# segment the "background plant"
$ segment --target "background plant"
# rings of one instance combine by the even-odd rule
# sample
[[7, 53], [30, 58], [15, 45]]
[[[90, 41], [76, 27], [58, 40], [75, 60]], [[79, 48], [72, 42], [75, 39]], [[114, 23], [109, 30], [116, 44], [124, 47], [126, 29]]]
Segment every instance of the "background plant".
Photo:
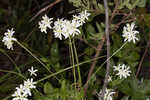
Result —
[[[42, 62], [46, 65], [46, 68], [42, 65], [31, 55], [24, 49], [15, 43], [13, 51], [9, 50], [0, 42], [1, 47], [0, 50], [1, 54], [0, 83], [0, 98], [5, 99], [3, 100], [11, 99], [11, 96], [17, 86], [24, 80], [21, 76], [27, 77], [30, 74], [26, 71], [31, 67], [29, 66], [33, 66], [38, 69], [37, 86], [37, 90], [33, 91], [34, 93], [32, 97], [29, 98], [32, 100], [59, 100], [57, 99], [66, 100], [82, 100], [84, 95], [86, 96], [87, 100], [98, 100], [98, 94], [102, 87], [106, 70], [105, 65], [101, 66], [106, 59], [106, 55], [105, 18], [105, 11], [103, 1], [97, 0], [57, 0], [53, 1], [35, 0], [1, 0], [0, 7], [0, 19], [2, 19], [0, 23], [1, 41], [5, 31], [13, 27], [15, 30], [15, 36], [20, 43], [24, 46]], [[110, 75], [113, 75], [114, 75], [112, 66], [125, 63], [126, 65], [130, 66], [132, 72], [131, 76], [126, 79], [122, 80], [114, 76], [112, 77], [112, 81], [107, 86], [114, 89], [116, 93], [114, 95], [114, 100], [126, 100], [127, 98], [133, 100], [145, 100], [150, 97], [149, 67], [149, 51], [148, 49], [150, 41], [149, 38], [149, 20], [150, 16], [149, 15], [149, 7], [150, 3], [149, 0], [112, 0], [108, 2], [109, 9], [110, 27], [110, 31], [111, 55], [122, 46], [124, 42], [124, 38], [122, 36], [123, 27], [128, 23], [135, 22], [139, 35], [140, 41], [134, 44], [132, 43], [128, 43], [117, 53], [110, 59], [111, 63], [111, 68]], [[81, 75], [82, 81], [82, 86], [78, 82], [74, 83], [73, 73], [72, 64], [71, 52], [68, 45], [70, 41], [64, 40], [60, 40], [55, 38], [52, 31], [48, 30], [46, 35], [40, 32], [40, 30], [38, 27], [38, 23], [41, 19], [42, 16], [46, 14], [50, 17], [55, 19], [60, 18], [71, 19], [72, 15], [76, 14], [87, 9], [91, 14], [88, 21], [80, 28], [81, 34], [74, 37], [74, 44], [77, 51]], [[77, 68], [77, 63], [75, 59], [75, 65]], [[48, 68], [52, 73], [47, 70]], [[77, 69], [76, 74], [77, 76]]]

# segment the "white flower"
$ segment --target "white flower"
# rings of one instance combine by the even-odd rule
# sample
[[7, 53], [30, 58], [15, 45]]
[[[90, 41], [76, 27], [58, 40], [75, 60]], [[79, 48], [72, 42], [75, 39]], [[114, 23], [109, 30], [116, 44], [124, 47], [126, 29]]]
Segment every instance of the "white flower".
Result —
[[60, 39], [61, 41], [62, 39], [62, 37], [63, 35], [66, 40], [69, 36], [74, 36], [80, 34], [80, 30], [78, 28], [80, 25], [76, 22], [78, 21], [72, 20], [72, 21], [61, 19], [56, 19], [58, 20], [54, 22], [53, 32], [54, 32], [55, 37]]
[[24, 81], [24, 86], [27, 90], [28, 89], [36, 88], [35, 84], [37, 83], [32, 81], [34, 80], [31, 78], [32, 79], [27, 79], [27, 81]]
[[114, 70], [114, 71], [118, 71], [119, 72], [115, 75], [117, 75], [121, 78], [119, 79], [126, 78], [129, 76], [130, 76], [131, 70], [130, 72], [130, 67], [128, 67], [124, 64], [120, 65], [120, 64], [117, 66], [113, 66]]
[[13, 32], [13, 27], [10, 31], [8, 28], [7, 32], [4, 33], [5, 36], [3, 37], [2, 42], [4, 42], [4, 45], [6, 45], [8, 49], [14, 50], [13, 49], [13, 42], [18, 40], [15, 39], [17, 38], [12, 37], [14, 36], [12, 35], [16, 32], [14, 30]]
[[112, 81], [112, 77], [110, 76], [108, 76], [108, 82], [111, 82]]
[[13, 100], [28, 100], [28, 98], [26, 96], [22, 95], [18, 96], [17, 96], [12, 99]]
[[[108, 89], [106, 88], [104, 95], [104, 100], [113, 100], [113, 94], [115, 94], [115, 91], [114, 93], [112, 89]], [[100, 95], [102, 92], [103, 91], [100, 91]]]
[[82, 25], [83, 25], [84, 22], [85, 24], [85, 20], [88, 20], [88, 16], [91, 14], [87, 13], [86, 9], [85, 11], [84, 11], [78, 14], [80, 15], [76, 16], [73, 16], [73, 20], [69, 21], [71, 20], [57, 19], [58, 20], [54, 22], [54, 26], [53, 29], [54, 35], [55, 37], [60, 39], [61, 41], [62, 39], [63, 36], [66, 40], [69, 36], [75, 37], [73, 36], [78, 35], [81, 33], [79, 29], [78, 28]]
[[80, 14], [79, 12], [79, 15], [75, 15], [73, 16], [74, 20], [75, 20], [81, 25], [82, 25], [86, 22], [84, 21], [89, 19], [87, 18], [91, 15], [90, 14], [89, 12], [88, 14], [86, 9], [84, 12], [83, 10]]
[[27, 95], [26, 93], [18, 88], [17, 92], [16, 90], [14, 94], [12, 94], [13, 98], [12, 100], [28, 100]]
[[13, 100], [28, 100], [28, 98], [26, 97], [31, 96], [31, 90], [32, 88], [36, 88], [35, 84], [37, 83], [32, 81], [34, 80], [32, 78], [30, 79], [26, 79], [28, 80], [23, 82], [25, 83], [22, 85], [22, 84], [18, 87], [16, 87], [16, 91], [15, 91], [13, 95], [12, 93]]
[[52, 28], [51, 25], [53, 22], [53, 20], [52, 22], [53, 18], [50, 18], [46, 15], [42, 17], [43, 19], [41, 22], [47, 27], [51, 29]]
[[52, 19], [53, 21], [53, 18], [50, 18], [46, 15], [42, 17], [42, 20], [38, 23], [39, 25], [40, 30], [41, 28], [41, 32], [43, 32], [47, 33], [46, 29], [47, 31], [47, 28], [52, 29], [52, 28], [51, 24], [53, 23]]
[[39, 22], [39, 27], [41, 30], [41, 32], [43, 32], [47, 33], [46, 29], [47, 31], [47, 27], [41, 22]]
[[21, 93], [24, 93], [25, 88], [21, 83], [20, 87], [16, 87], [16, 90]]
[[65, 23], [66, 25], [66, 20], [62, 19], [56, 19], [58, 20], [54, 22], [54, 26], [53, 29], [54, 35], [55, 37], [60, 39], [61, 40], [62, 40], [62, 36], [65, 31], [64, 32]]
[[35, 72], [39, 71], [36, 69], [34, 71], [33, 65], [30, 70], [29, 68], [28, 71], [29, 71], [31, 76], [33, 75], [37, 76], [37, 74]]
[[77, 28], [80, 26], [78, 22], [76, 20], [72, 20], [71, 23], [69, 31], [70, 35], [75, 36], [75, 35], [79, 35], [81, 33], [79, 29]]
[[133, 23], [132, 22], [130, 26], [130, 24], [126, 24], [126, 26], [124, 26], [123, 31], [123, 35], [121, 35], [125, 38], [124, 41], [128, 41], [129, 42], [133, 41], [134, 44], [137, 40], [139, 40], [136, 36], [139, 32], [133, 29], [136, 28], [135, 24]]
[[63, 28], [63, 33], [62, 33], [65, 38], [65, 39], [69, 37], [70, 36], [74, 36], [80, 34], [80, 30], [78, 29], [77, 29], [79, 25], [77, 24], [75, 20], [69, 21], [68, 20], [65, 22], [65, 26]]

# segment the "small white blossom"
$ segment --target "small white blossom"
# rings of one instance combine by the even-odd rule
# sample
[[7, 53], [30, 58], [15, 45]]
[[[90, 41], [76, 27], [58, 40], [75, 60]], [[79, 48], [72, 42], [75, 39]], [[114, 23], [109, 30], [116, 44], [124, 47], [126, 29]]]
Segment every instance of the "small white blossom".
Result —
[[74, 36], [80, 34], [80, 30], [78, 29], [79, 25], [75, 22], [77, 21], [71, 20], [73, 21], [68, 21], [68, 19], [65, 23], [65, 26], [63, 28], [64, 32], [63, 33], [63, 37], [64, 35], [65, 39], [69, 37], [70, 36]]
[[26, 79], [28, 80], [24, 81], [25, 93], [29, 95], [30, 97], [31, 95], [31, 89], [36, 88], [35, 84], [37, 83], [32, 81], [34, 80], [32, 78], [30, 79]]
[[126, 26], [124, 26], [123, 31], [123, 35], [121, 35], [125, 38], [124, 41], [128, 41], [129, 42], [133, 41], [134, 44], [137, 40], [139, 40], [136, 36], [139, 32], [133, 29], [137, 28], [136, 27], [134, 23], [131, 23], [131, 26], [130, 24], [126, 24]]
[[13, 49], [13, 42], [18, 40], [15, 39], [17, 38], [12, 37], [14, 36], [12, 35], [16, 32], [13, 30], [13, 27], [10, 31], [8, 28], [7, 32], [4, 33], [5, 36], [3, 37], [2, 42], [4, 42], [4, 45], [6, 45], [8, 49], [14, 50]]
[[41, 22], [47, 27], [51, 29], [52, 28], [51, 25], [53, 22], [53, 20], [52, 22], [53, 18], [50, 18], [46, 15], [42, 17], [43, 19]]
[[[61, 18], [63, 19], [57, 19], [54, 23], [53, 29], [54, 35], [55, 37], [60, 39], [61, 41], [63, 36], [65, 39], [66, 39], [70, 37], [74, 37], [75, 35], [79, 35], [81, 33], [79, 29], [78, 28], [85, 23], [85, 20], [88, 20], [88, 16], [91, 14], [89, 12], [88, 14], [86, 10], [84, 11], [78, 14], [80, 15], [76, 16], [73, 16], [73, 20], [68, 20]], [[45, 31], [45, 30], [46, 29], [42, 30]]]
[[129, 76], [130, 76], [131, 70], [130, 72], [130, 67], [129, 67], [124, 64], [120, 65], [120, 64], [117, 66], [113, 66], [115, 72], [116, 70], [117, 72], [116, 76], [117, 75], [121, 78], [119, 79], [126, 78]]
[[31, 76], [33, 75], [37, 76], [37, 74], [35, 72], [39, 71], [38, 70], [33, 68], [33, 65], [30, 70], [29, 68], [28, 71], [29, 71]]
[[52, 19], [53, 21], [53, 18], [49, 18], [46, 14], [45, 16], [43, 16], [41, 21], [39, 23], [39, 27], [41, 30], [41, 32], [43, 32], [47, 33], [46, 29], [47, 31], [47, 28], [52, 29], [51, 23], [52, 24], [53, 23]]
[[[115, 94], [115, 91], [114, 93], [112, 89], [108, 89], [106, 88], [104, 95], [104, 100], [113, 100], [113, 94]], [[100, 96], [102, 93], [102, 91], [100, 91]]]
[[79, 13], [79, 15], [75, 15], [73, 16], [74, 20], [75, 20], [81, 25], [82, 25], [86, 22], [84, 21], [89, 19], [88, 18], [90, 15], [91, 14], [87, 12], [87, 10], [84, 10], [86, 11], [82, 11], [83, 12]]
[[70, 35], [75, 36], [75, 35], [79, 35], [81, 33], [79, 29], [77, 28], [80, 26], [78, 22], [76, 20], [72, 20], [71, 23], [69, 31]]
[[47, 31], [47, 27], [41, 22], [39, 22], [39, 27], [41, 30], [41, 32], [43, 32], [47, 33], [46, 29]]
[[14, 94], [11, 95], [14, 97], [13, 100], [28, 100], [27, 97], [27, 95], [25, 91], [24, 92], [24, 88], [23, 85], [19, 85], [21, 86], [16, 88], [17, 89]]
[[108, 76], [108, 82], [111, 82], [112, 81], [112, 77], [110, 76]]
[[63, 35], [66, 40], [69, 36], [74, 36], [80, 34], [81, 33], [79, 29], [78, 28], [80, 25], [76, 22], [78, 21], [72, 20], [72, 21], [61, 19], [56, 19], [58, 20], [54, 22], [53, 32], [54, 32], [55, 37], [60, 38], [61, 41], [62, 39], [62, 37]]
[[22, 84], [18, 87], [16, 87], [16, 91], [15, 91], [13, 95], [12, 93], [13, 100], [28, 100], [28, 98], [26, 97], [31, 96], [31, 90], [32, 88], [36, 88], [35, 84], [37, 83], [32, 81], [34, 80], [32, 78], [30, 79], [26, 79], [28, 80], [23, 82], [25, 83], [22, 85]]
[[20, 87], [16, 87], [16, 90], [21, 93], [23, 93], [25, 89], [25, 88], [21, 83]]
[[15, 97], [11, 100], [28, 100], [27, 95], [25, 94], [21, 94], [21, 93], [17, 91], [11, 96]]
[[58, 39], [62, 40], [62, 36], [64, 33], [65, 32], [64, 29], [66, 22], [66, 20], [62, 19], [56, 19], [58, 20], [54, 22], [54, 25], [53, 30], [55, 38], [60, 38]]
[[32, 78], [30, 79], [26, 79], [28, 80], [24, 81], [24, 87], [29, 89], [36, 88], [35, 84], [37, 83], [32, 81], [34, 80]]

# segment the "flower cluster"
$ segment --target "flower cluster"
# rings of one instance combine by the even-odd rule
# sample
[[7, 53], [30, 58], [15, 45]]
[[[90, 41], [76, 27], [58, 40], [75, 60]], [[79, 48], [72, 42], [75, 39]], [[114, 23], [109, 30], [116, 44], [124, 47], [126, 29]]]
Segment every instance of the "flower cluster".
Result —
[[[106, 88], [104, 95], [104, 100], [113, 100], [113, 94], [115, 94], [115, 91], [114, 93], [112, 89], [108, 89]], [[100, 94], [102, 94], [102, 91], [100, 91]]]
[[[43, 32], [47, 33], [46, 28], [47, 30], [47, 27], [51, 29], [53, 29], [54, 35], [55, 37], [60, 39], [61, 41], [63, 36], [66, 40], [69, 36], [73, 36], [72, 37], [81, 33], [79, 29], [77, 29], [85, 23], [85, 20], [88, 20], [88, 16], [91, 14], [89, 12], [88, 14], [86, 10], [82, 12], [77, 15], [74, 15], [72, 20], [63, 19], [62, 17], [62, 19], [58, 19], [54, 22], [54, 26], [52, 28], [51, 26], [52, 22], [52, 18], [48, 18], [47, 16], [45, 15], [48, 21], [48, 19], [50, 20], [46, 23], [48, 25], [43, 24], [44, 22], [43, 20], [39, 22], [39, 27], [41, 30], [41, 32]], [[44, 20], [44, 17], [43, 18]]]
[[[15, 90], [14, 94], [12, 94], [13, 99], [11, 100], [28, 100], [28, 98], [26, 97], [31, 96], [31, 89], [36, 88], [35, 84], [37, 83], [35, 82], [33, 82], [33, 78], [29, 78], [31, 79], [28, 79], [25, 81], [24, 82], [22, 85], [21, 83], [19, 87], [16, 87], [16, 92]], [[38, 70], [34, 71], [33, 68], [34, 67], [31, 68], [32, 70], [31, 76], [32, 74], [35, 75], [35, 72]]]
[[129, 67], [124, 64], [121, 65], [120, 63], [118, 66], [113, 66], [114, 70], [115, 71], [119, 72], [115, 75], [117, 75], [121, 78], [119, 79], [126, 78], [129, 76], [130, 76], [131, 70], [130, 72], [130, 67]]
[[123, 31], [123, 35], [121, 35], [125, 38], [124, 41], [128, 41], [129, 42], [133, 41], [134, 44], [135, 42], [135, 41], [139, 40], [136, 36], [139, 32], [133, 29], [136, 28], [135, 24], [133, 23], [132, 22], [130, 26], [130, 24], [126, 24], [126, 26], [124, 26]]
[[14, 50], [13, 49], [13, 42], [18, 40], [15, 39], [17, 38], [12, 37], [14, 36], [12, 35], [16, 32], [13, 30], [13, 27], [10, 31], [8, 28], [7, 32], [4, 33], [5, 36], [3, 37], [2, 42], [4, 42], [4, 45], [6, 45], [8, 49]]

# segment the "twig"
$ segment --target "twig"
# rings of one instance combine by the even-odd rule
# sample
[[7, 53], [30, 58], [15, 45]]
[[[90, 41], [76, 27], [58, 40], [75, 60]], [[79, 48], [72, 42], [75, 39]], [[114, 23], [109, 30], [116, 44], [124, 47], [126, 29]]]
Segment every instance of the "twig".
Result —
[[47, 6], [43, 8], [34, 16], [30, 19], [30, 22], [34, 20], [35, 18], [48, 9], [52, 8], [53, 6], [62, 1], [63, 0], [56, 0], [55, 2], [51, 3]]
[[115, 4], [116, 4], [111, 17], [110, 20], [111, 23], [113, 19], [117, 13], [116, 14], [118, 7], [118, 0], [115, 0]]
[[102, 0], [104, 1], [105, 13], [105, 24], [106, 28], [105, 26], [105, 31], [107, 42], [106, 41], [107, 47], [107, 61], [106, 69], [106, 73], [104, 81], [104, 84], [102, 90], [102, 97], [98, 97], [100, 98], [98, 99], [101, 100], [101, 99], [102, 98], [102, 100], [104, 100], [103, 96], [104, 98], [104, 94], [108, 83], [108, 78], [110, 70], [110, 59], [109, 60], [108, 58], [110, 58], [110, 47], [109, 33], [109, 14], [108, 9], [107, 0]]
[[100, 50], [98, 49], [97, 48], [97, 47], [89, 43], [88, 42], [86, 39], [82, 38], [79, 39], [91, 47], [96, 50]]
[[146, 48], [140, 62], [136, 73], [136, 77], [138, 77], [140, 71], [142, 66], [142, 64], [147, 52], [150, 45], [150, 40], [148, 40], [147, 43]]
[[[84, 89], [84, 97], [86, 97], [86, 95], [88, 87], [88, 82], [93, 72], [95, 66], [97, 62], [97, 59], [95, 59], [92, 64], [89, 71], [88, 76]], [[95, 58], [97, 58], [99, 55], [103, 46], [105, 39], [105, 37], [103, 37], [102, 41], [98, 44], [96, 53], [94, 57]]]

